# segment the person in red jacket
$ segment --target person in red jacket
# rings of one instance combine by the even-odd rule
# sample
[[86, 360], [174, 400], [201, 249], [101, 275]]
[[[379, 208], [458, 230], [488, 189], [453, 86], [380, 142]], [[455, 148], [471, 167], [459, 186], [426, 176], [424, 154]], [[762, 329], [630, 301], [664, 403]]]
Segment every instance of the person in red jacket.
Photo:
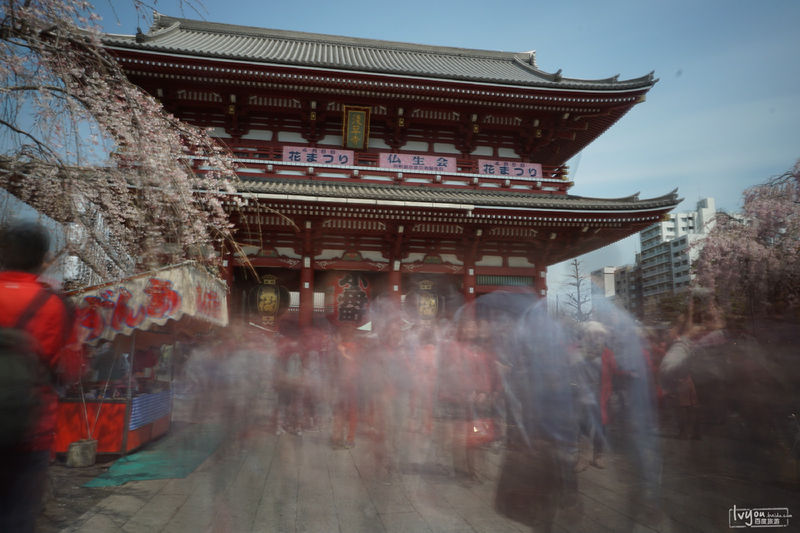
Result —
[[[55, 376], [63, 383], [72, 383], [79, 378], [82, 366], [79, 351], [64, 349], [71, 334], [73, 323], [69, 309], [65, 302], [46, 285], [38, 280], [49, 248], [49, 235], [40, 225], [30, 222], [12, 224], [0, 232], [0, 328], [15, 328], [21, 316], [30, 310], [35, 310], [23, 327], [33, 343], [33, 348], [50, 375]], [[38, 386], [39, 412], [30, 432], [17, 446], [3, 451], [0, 466], [0, 531], [33, 532], [36, 518], [39, 512], [46, 484], [50, 453], [54, 438], [58, 397], [52, 382]]]

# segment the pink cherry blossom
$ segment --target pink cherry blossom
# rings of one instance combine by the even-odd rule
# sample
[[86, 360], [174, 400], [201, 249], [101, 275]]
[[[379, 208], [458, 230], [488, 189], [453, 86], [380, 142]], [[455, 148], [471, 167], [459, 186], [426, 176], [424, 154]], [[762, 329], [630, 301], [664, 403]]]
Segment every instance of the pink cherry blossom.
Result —
[[[101, 47], [99, 29], [91, 24], [98, 19], [90, 2], [75, 0], [8, 0], [0, 5], [0, 138], [0, 185], [41, 212], [72, 228], [82, 238], [69, 240], [67, 253], [76, 255], [101, 279], [187, 258], [208, 258], [210, 248], [219, 250], [224, 240], [229, 239], [232, 227], [222, 203], [231, 200], [237, 178], [230, 153], [204, 131], [180, 121], [164, 111], [160, 103], [128, 81], [116, 62]], [[210, 170], [195, 174], [191, 161], [194, 157], [204, 158]]]
[[800, 160], [791, 170], [762, 184], [747, 189], [743, 194], [743, 206], [741, 216], [717, 215], [716, 226], [705, 241], [698, 260], [695, 264], [697, 284], [713, 289], [724, 309], [731, 315], [753, 316], [769, 313], [783, 313], [800, 310]]

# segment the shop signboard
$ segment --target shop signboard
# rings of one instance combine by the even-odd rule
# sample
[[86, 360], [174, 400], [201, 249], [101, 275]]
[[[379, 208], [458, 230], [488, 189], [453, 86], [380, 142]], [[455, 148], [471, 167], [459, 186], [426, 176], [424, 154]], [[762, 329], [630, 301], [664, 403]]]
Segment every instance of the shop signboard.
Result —
[[117, 334], [129, 335], [135, 330], [146, 330], [156, 326], [164, 326], [168, 320], [179, 320], [186, 315], [222, 327], [228, 324], [227, 293], [226, 285], [192, 261], [145, 273], [122, 280], [78, 291], [70, 294], [76, 306], [76, 317], [79, 328], [79, 340], [91, 344], [101, 340], [112, 340]]

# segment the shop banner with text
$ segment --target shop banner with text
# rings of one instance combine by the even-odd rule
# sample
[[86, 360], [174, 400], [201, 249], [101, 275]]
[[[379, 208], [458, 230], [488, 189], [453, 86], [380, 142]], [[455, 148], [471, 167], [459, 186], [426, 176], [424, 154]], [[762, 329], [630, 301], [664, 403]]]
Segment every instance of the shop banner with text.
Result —
[[76, 306], [76, 317], [79, 328], [79, 340], [90, 343], [103, 339], [112, 340], [117, 334], [128, 335], [135, 330], [146, 330], [156, 326], [162, 326], [169, 320], [179, 320], [186, 315], [221, 327], [228, 324], [227, 291], [225, 284], [194, 263], [188, 262], [146, 273], [116, 282], [89, 288], [69, 294]]

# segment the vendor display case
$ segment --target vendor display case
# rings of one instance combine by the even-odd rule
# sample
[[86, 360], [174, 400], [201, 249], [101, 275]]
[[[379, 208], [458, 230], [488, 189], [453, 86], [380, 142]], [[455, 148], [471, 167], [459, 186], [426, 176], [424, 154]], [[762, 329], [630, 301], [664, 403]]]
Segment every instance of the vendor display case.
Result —
[[170, 428], [171, 416], [172, 390], [166, 390], [157, 393], [137, 395], [129, 400], [125, 398], [94, 400], [62, 399], [59, 403], [57, 429], [54, 449], [55, 453], [66, 453], [71, 443], [85, 438], [87, 434], [84, 413], [86, 413], [90, 424], [97, 422], [92, 433], [93, 438], [98, 441], [96, 453], [125, 454], [166, 433]]

